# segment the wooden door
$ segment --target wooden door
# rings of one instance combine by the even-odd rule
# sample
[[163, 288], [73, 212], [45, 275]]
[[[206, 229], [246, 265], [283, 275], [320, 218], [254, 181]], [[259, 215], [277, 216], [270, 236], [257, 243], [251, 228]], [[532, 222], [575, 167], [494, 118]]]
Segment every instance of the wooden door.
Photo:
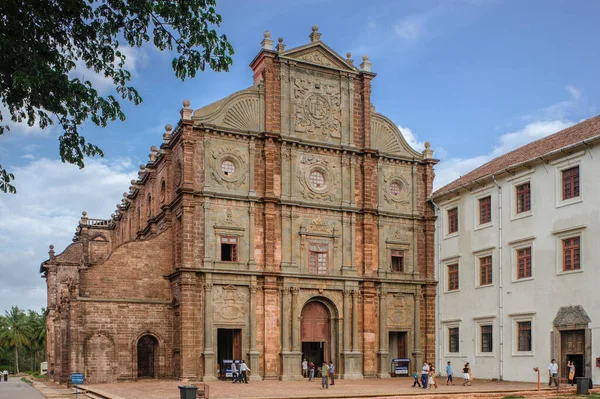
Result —
[[302, 317], [301, 330], [302, 342], [329, 342], [329, 313], [326, 307], [321, 302], [311, 302], [306, 305], [302, 311]]
[[242, 359], [242, 344], [241, 329], [237, 329], [233, 330], [233, 358], [234, 360], [238, 360]]
[[397, 355], [398, 358], [407, 358], [407, 333], [405, 332], [399, 332], [398, 335], [397, 344], [398, 348]]
[[[564, 377], [568, 376], [567, 360], [573, 358], [579, 359], [579, 358], [583, 359], [585, 354], [585, 334], [584, 330], [574, 330], [572, 331], [565, 331], [561, 332], [561, 354], [560, 358], [561, 364], [559, 364], [561, 372], [561, 376]], [[576, 374], [579, 375], [579, 372], [583, 372], [583, 361], [579, 366], [576, 361]]]

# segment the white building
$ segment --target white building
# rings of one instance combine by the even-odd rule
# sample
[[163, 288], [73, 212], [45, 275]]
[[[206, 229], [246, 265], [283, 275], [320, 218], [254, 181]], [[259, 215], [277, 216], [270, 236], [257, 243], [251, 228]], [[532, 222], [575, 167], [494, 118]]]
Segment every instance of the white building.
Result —
[[556, 358], [562, 378], [567, 376], [566, 360], [573, 360], [577, 366], [577, 375], [591, 377], [595, 383], [600, 382], [600, 116], [596, 116], [555, 134], [529, 144], [489, 162], [435, 192], [431, 198], [438, 208], [436, 257], [438, 278], [437, 357], [439, 370], [443, 372], [447, 362], [451, 360], [454, 373], [460, 375], [465, 362], [471, 362], [473, 378], [498, 379], [517, 381], [537, 381], [533, 368], [540, 367], [543, 381], [547, 379], [547, 366], [552, 358]]

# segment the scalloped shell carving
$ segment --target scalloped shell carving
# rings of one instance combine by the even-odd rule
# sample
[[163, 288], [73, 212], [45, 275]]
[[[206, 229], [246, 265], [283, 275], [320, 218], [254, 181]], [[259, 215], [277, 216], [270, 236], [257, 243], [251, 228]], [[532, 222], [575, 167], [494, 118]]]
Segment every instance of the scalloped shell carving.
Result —
[[256, 131], [260, 130], [259, 124], [260, 106], [257, 98], [246, 98], [237, 102], [229, 107], [223, 121], [224, 126], [246, 131]]
[[383, 153], [407, 156], [413, 158], [422, 158], [423, 155], [411, 148], [402, 135], [400, 131], [391, 121], [381, 114], [372, 114], [371, 121], [371, 147]]

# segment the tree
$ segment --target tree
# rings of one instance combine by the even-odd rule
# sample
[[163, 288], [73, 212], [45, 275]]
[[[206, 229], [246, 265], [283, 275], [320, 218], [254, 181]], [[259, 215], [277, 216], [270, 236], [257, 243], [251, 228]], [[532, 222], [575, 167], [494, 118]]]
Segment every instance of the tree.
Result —
[[0, 344], [7, 345], [14, 350], [15, 362], [15, 369], [16, 373], [19, 373], [19, 357], [18, 353], [19, 347], [30, 344], [28, 337], [31, 333], [31, 328], [25, 313], [16, 306], [13, 306], [10, 311], [6, 311], [6, 315], [4, 318], [4, 327], [0, 335]]
[[30, 343], [28, 348], [31, 353], [31, 357], [32, 371], [37, 370], [38, 359], [38, 355], [40, 352], [45, 353], [46, 341], [46, 316], [45, 309], [42, 309], [41, 314], [28, 309], [27, 322], [30, 328], [28, 339]]
[[[171, 61], [176, 77], [184, 80], [195, 75], [198, 70], [204, 71], [207, 65], [215, 71], [227, 71], [232, 62], [233, 49], [225, 35], [219, 36], [212, 27], [221, 25], [222, 19], [215, 9], [216, 0], [31, 0], [26, 2], [18, 1], [0, 1], [0, 97], [13, 122], [25, 122], [30, 126], [36, 125], [43, 129], [55, 123], [59, 124], [63, 132], [59, 139], [59, 148], [62, 161], [84, 167], [84, 156], [103, 156], [102, 150], [79, 134], [78, 128], [89, 118], [96, 126], [105, 127], [109, 121], [126, 119], [120, 104], [120, 98], [138, 105], [143, 101], [137, 90], [129, 84], [131, 76], [125, 65], [126, 57], [121, 47], [123, 43], [133, 47], [140, 47], [151, 40], [159, 50], [176, 50], [177, 56]], [[78, 62], [112, 80], [115, 91], [114, 95], [101, 96], [88, 80], [83, 81], [72, 76]], [[15, 193], [14, 176], [0, 166], [0, 191]], [[10, 128], [5, 123], [5, 116], [0, 109], [0, 135]]]

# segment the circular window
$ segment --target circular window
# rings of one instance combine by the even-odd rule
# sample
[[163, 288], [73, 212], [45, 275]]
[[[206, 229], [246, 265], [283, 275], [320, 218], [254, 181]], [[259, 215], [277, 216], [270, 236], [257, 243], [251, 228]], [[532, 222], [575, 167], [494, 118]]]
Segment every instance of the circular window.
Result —
[[313, 187], [318, 189], [323, 188], [325, 183], [325, 179], [323, 173], [317, 170], [315, 170], [310, 173], [309, 178], [310, 183]]
[[235, 173], [236, 169], [234, 163], [229, 160], [224, 160], [221, 165], [221, 169], [224, 175], [227, 176], [231, 176]]
[[392, 182], [390, 185], [389, 190], [390, 188], [390, 193], [395, 196], [399, 196], [401, 191], [400, 184], [397, 182]]

